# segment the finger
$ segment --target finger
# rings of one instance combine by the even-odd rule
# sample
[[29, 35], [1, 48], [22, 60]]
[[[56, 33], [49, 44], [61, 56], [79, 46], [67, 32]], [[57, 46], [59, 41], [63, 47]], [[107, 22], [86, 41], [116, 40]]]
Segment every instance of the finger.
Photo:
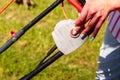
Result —
[[70, 32], [70, 34], [72, 37], [76, 37], [83, 31], [84, 27], [85, 26], [75, 26], [77, 27], [72, 28]]
[[95, 28], [92, 34], [92, 40], [94, 40], [97, 34], [105, 20], [104, 18], [100, 18], [98, 23], [97, 23]]
[[85, 22], [87, 22], [92, 19], [96, 12], [94, 11], [96, 10], [89, 10], [89, 11], [86, 18]]
[[88, 10], [86, 6], [84, 6], [80, 15], [76, 21], [75, 22], [76, 26], [78, 26], [84, 24], [85, 21], [88, 13]]
[[77, 33], [81, 33], [83, 30], [84, 28], [85, 30], [84, 26], [77, 26], [73, 29], [76, 30]]
[[86, 28], [82, 31], [82, 35], [81, 38], [84, 39], [86, 35], [87, 36], [89, 33], [92, 33], [90, 32], [94, 30], [90, 30], [95, 28], [95, 24], [97, 24], [98, 20], [100, 17], [100, 16], [95, 15], [92, 19], [88, 24]]

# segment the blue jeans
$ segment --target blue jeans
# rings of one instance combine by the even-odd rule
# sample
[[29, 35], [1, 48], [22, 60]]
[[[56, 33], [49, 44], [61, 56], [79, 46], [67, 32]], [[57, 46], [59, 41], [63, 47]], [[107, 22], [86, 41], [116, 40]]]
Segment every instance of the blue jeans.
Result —
[[116, 41], [114, 37], [112, 35], [109, 30], [109, 28], [107, 28], [106, 31], [105, 37], [101, 47], [100, 49], [100, 53], [98, 63], [98, 70], [96, 71], [97, 75], [96, 80], [120, 80], [120, 43], [117, 42], [119, 41]]

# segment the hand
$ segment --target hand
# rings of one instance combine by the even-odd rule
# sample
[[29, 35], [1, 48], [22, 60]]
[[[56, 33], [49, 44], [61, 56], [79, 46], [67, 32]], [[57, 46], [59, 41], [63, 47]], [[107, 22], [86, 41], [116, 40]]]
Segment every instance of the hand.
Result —
[[[83, 36], [81, 37], [83, 37], [89, 34], [91, 30], [92, 32], [93, 30], [92, 35], [93, 40], [96, 36], [100, 28], [110, 12], [113, 10], [117, 9], [119, 7], [113, 6], [113, 1], [115, 2], [115, 1], [113, 0], [108, 0], [110, 1], [106, 0], [86, 0], [86, 2], [79, 17], [78, 18], [75, 23], [77, 27], [78, 26], [83, 25], [87, 23], [88, 23], [85, 28], [82, 32]], [[115, 0], [117, 1], [118, 1], [119, 0]], [[116, 4], [117, 3], [119, 2], [116, 2]], [[120, 0], [119, 1], [120, 3]]]

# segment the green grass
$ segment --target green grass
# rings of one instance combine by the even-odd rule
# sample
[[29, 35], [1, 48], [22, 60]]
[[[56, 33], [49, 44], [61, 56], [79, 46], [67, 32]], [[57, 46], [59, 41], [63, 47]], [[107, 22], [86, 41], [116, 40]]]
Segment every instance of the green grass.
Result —
[[[60, 5], [57, 7], [51, 12], [36, 24], [29, 30], [14, 44], [8, 49], [0, 55], [0, 80], [17, 80], [26, 74], [33, 70], [46, 54], [49, 50], [54, 44], [54, 42], [51, 34], [54, 28], [55, 24], [61, 20], [65, 19], [62, 12], [61, 7]], [[105, 30], [106, 23], [105, 23], [99, 33], [95, 40], [95, 41], [92, 42], [89, 40], [81, 47], [75, 51], [68, 55], [62, 57], [45, 69], [33, 78], [32, 80], [94, 80], [95, 76], [95, 72], [97, 68], [97, 61], [99, 53], [99, 49], [101, 45]], [[21, 29], [27, 24], [34, 18], [38, 15], [51, 4], [56, 0], [48, 0], [50, 1], [44, 0], [34, 0], [37, 5], [35, 8], [31, 8], [28, 12], [23, 5], [18, 5], [14, 3], [2, 14], [0, 16], [0, 46], [1, 46], [11, 37], [10, 32], [10, 30], [14, 30], [17, 32]], [[65, 3], [65, 8], [68, 16], [72, 19], [76, 19], [77, 17], [77, 11], [72, 6], [67, 3]]]

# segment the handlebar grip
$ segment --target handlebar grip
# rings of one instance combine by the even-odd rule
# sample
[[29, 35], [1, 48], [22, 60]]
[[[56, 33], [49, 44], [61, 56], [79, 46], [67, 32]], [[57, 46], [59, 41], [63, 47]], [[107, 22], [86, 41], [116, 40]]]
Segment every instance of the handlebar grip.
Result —
[[80, 14], [81, 11], [83, 6], [80, 1], [76, 0], [66, 0], [71, 4], [77, 9]]
[[77, 0], [84, 6], [86, 1], [84, 0]]

